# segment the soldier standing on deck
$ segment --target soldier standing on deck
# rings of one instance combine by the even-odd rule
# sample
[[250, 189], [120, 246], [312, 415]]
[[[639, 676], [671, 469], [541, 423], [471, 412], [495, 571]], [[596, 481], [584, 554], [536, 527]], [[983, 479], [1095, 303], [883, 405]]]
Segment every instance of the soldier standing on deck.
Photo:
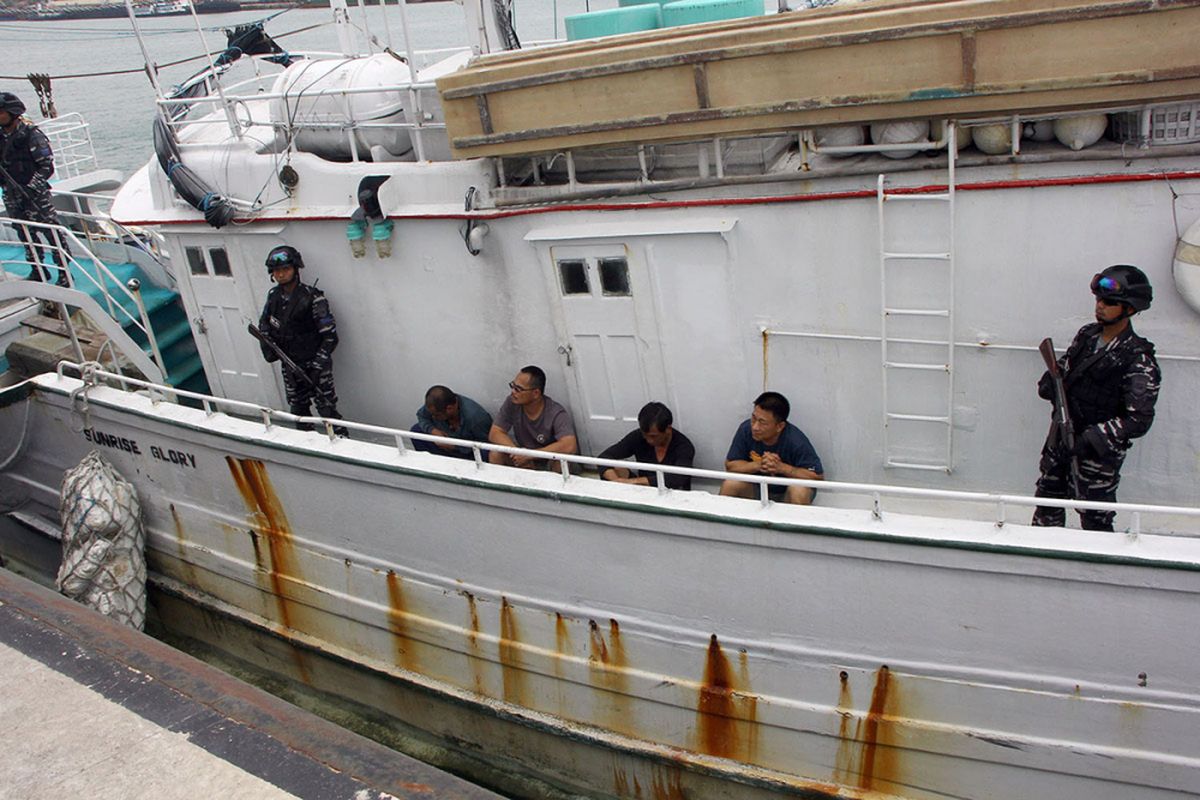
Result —
[[[0, 92], [0, 173], [0, 181], [3, 185], [3, 198], [8, 218], [58, 226], [59, 220], [51, 204], [49, 181], [54, 172], [53, 153], [46, 134], [22, 116], [27, 108], [16, 95], [8, 92]], [[27, 259], [31, 266], [30, 280], [48, 281], [48, 270], [42, 262], [37, 241], [42, 237], [50, 248], [55, 262], [60, 268], [56, 282], [63, 287], [68, 285], [64, 254], [70, 255], [67, 244], [57, 233], [44, 228], [16, 224], [15, 228], [25, 248]]]
[[[1059, 362], [1066, 391], [1068, 411], [1076, 435], [1073, 453], [1053, 431], [1043, 447], [1035, 496], [1115, 502], [1120, 469], [1132, 439], [1145, 435], [1152, 423], [1161, 379], [1153, 344], [1135, 333], [1129, 318], [1151, 306], [1153, 289], [1144, 273], [1135, 266], [1112, 265], [1093, 277], [1091, 287], [1095, 300], [1095, 322], [1082, 327]], [[1080, 510], [1083, 529], [1112, 531], [1115, 511]], [[1036, 526], [1065, 526], [1065, 509], [1038, 506], [1031, 523]], [[1053, 400], [1053, 387], [1048, 370], [1039, 383], [1039, 396]], [[1071, 459], [1078, 459], [1079, 488], [1071, 487]]]
[[[299, 271], [304, 265], [301, 254], [293, 247], [284, 245], [273, 248], [266, 258], [266, 266], [276, 286], [269, 291], [258, 328], [268, 337], [302, 370], [303, 374], [294, 374], [286, 365], [283, 369], [284, 384], [291, 413], [307, 417], [314, 402], [319, 416], [331, 419], [340, 419], [332, 369], [332, 354], [338, 343], [335, 321], [323, 292], [300, 281]], [[268, 363], [280, 359], [267, 345], [262, 344], [262, 352]], [[311, 425], [301, 424], [301, 430], [311, 430]]]

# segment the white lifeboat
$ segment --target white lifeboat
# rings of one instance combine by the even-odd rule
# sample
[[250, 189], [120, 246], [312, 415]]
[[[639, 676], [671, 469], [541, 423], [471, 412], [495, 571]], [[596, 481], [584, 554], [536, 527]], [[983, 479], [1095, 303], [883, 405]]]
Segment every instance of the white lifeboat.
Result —
[[1173, 276], [1177, 290], [1189, 307], [1200, 313], [1200, 219], [1197, 219], [1180, 238], [1176, 247], [1173, 265]]
[[[372, 147], [382, 147], [392, 158], [401, 158], [412, 152], [412, 144], [408, 130], [399, 126], [405, 119], [406, 85], [412, 81], [408, 64], [387, 53], [352, 59], [303, 61], [292, 64], [276, 80], [271, 93], [278, 96], [270, 102], [270, 117], [282, 144], [291, 136], [298, 150], [334, 160], [350, 159], [357, 148], [359, 158], [367, 159]], [[366, 123], [369, 127], [355, 127]]]

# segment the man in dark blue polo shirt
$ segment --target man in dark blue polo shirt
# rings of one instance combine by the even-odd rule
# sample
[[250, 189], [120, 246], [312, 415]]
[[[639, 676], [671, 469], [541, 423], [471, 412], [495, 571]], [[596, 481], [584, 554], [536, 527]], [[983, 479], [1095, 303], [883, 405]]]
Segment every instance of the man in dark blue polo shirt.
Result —
[[[790, 410], [788, 399], [776, 392], [765, 392], [756, 399], [751, 417], [738, 427], [726, 457], [725, 469], [730, 472], [812, 480], [823, 480], [823, 468], [820, 460], [809, 440], [799, 428], [787, 421]], [[808, 487], [771, 485], [768, 496], [774, 501], [805, 505], [811, 503], [816, 491]], [[758, 496], [758, 484], [730, 479], [723, 482], [720, 491], [721, 495], [753, 498]]]

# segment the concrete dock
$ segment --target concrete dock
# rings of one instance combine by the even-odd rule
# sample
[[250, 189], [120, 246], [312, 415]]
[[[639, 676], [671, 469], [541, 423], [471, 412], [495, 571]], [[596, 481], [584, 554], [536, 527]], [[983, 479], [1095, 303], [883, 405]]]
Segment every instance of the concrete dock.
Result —
[[227, 675], [140, 632], [119, 625], [39, 585], [0, 568], [0, 719], [0, 752], [5, 753], [0, 798], [59, 797], [185, 798], [214, 797], [269, 799], [290, 797], [368, 800], [393, 797], [480, 800], [499, 796], [339, 727]]

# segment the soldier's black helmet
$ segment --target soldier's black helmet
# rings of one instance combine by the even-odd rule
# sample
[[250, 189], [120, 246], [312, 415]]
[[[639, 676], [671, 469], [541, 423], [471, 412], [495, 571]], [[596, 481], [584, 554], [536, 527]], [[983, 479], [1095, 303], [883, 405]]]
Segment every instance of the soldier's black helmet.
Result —
[[26, 110], [26, 106], [15, 94], [8, 92], [0, 92], [0, 110], [6, 111], [14, 117], [18, 117], [24, 114]]
[[1137, 311], [1144, 311], [1150, 307], [1153, 297], [1152, 287], [1146, 275], [1136, 266], [1120, 264], [1108, 267], [1093, 277], [1091, 284], [1091, 291], [1097, 298], [1124, 303]]
[[265, 264], [269, 273], [277, 267], [292, 266], [298, 269], [305, 267], [300, 253], [295, 247], [284, 245], [275, 247], [271, 250], [266, 258]]

